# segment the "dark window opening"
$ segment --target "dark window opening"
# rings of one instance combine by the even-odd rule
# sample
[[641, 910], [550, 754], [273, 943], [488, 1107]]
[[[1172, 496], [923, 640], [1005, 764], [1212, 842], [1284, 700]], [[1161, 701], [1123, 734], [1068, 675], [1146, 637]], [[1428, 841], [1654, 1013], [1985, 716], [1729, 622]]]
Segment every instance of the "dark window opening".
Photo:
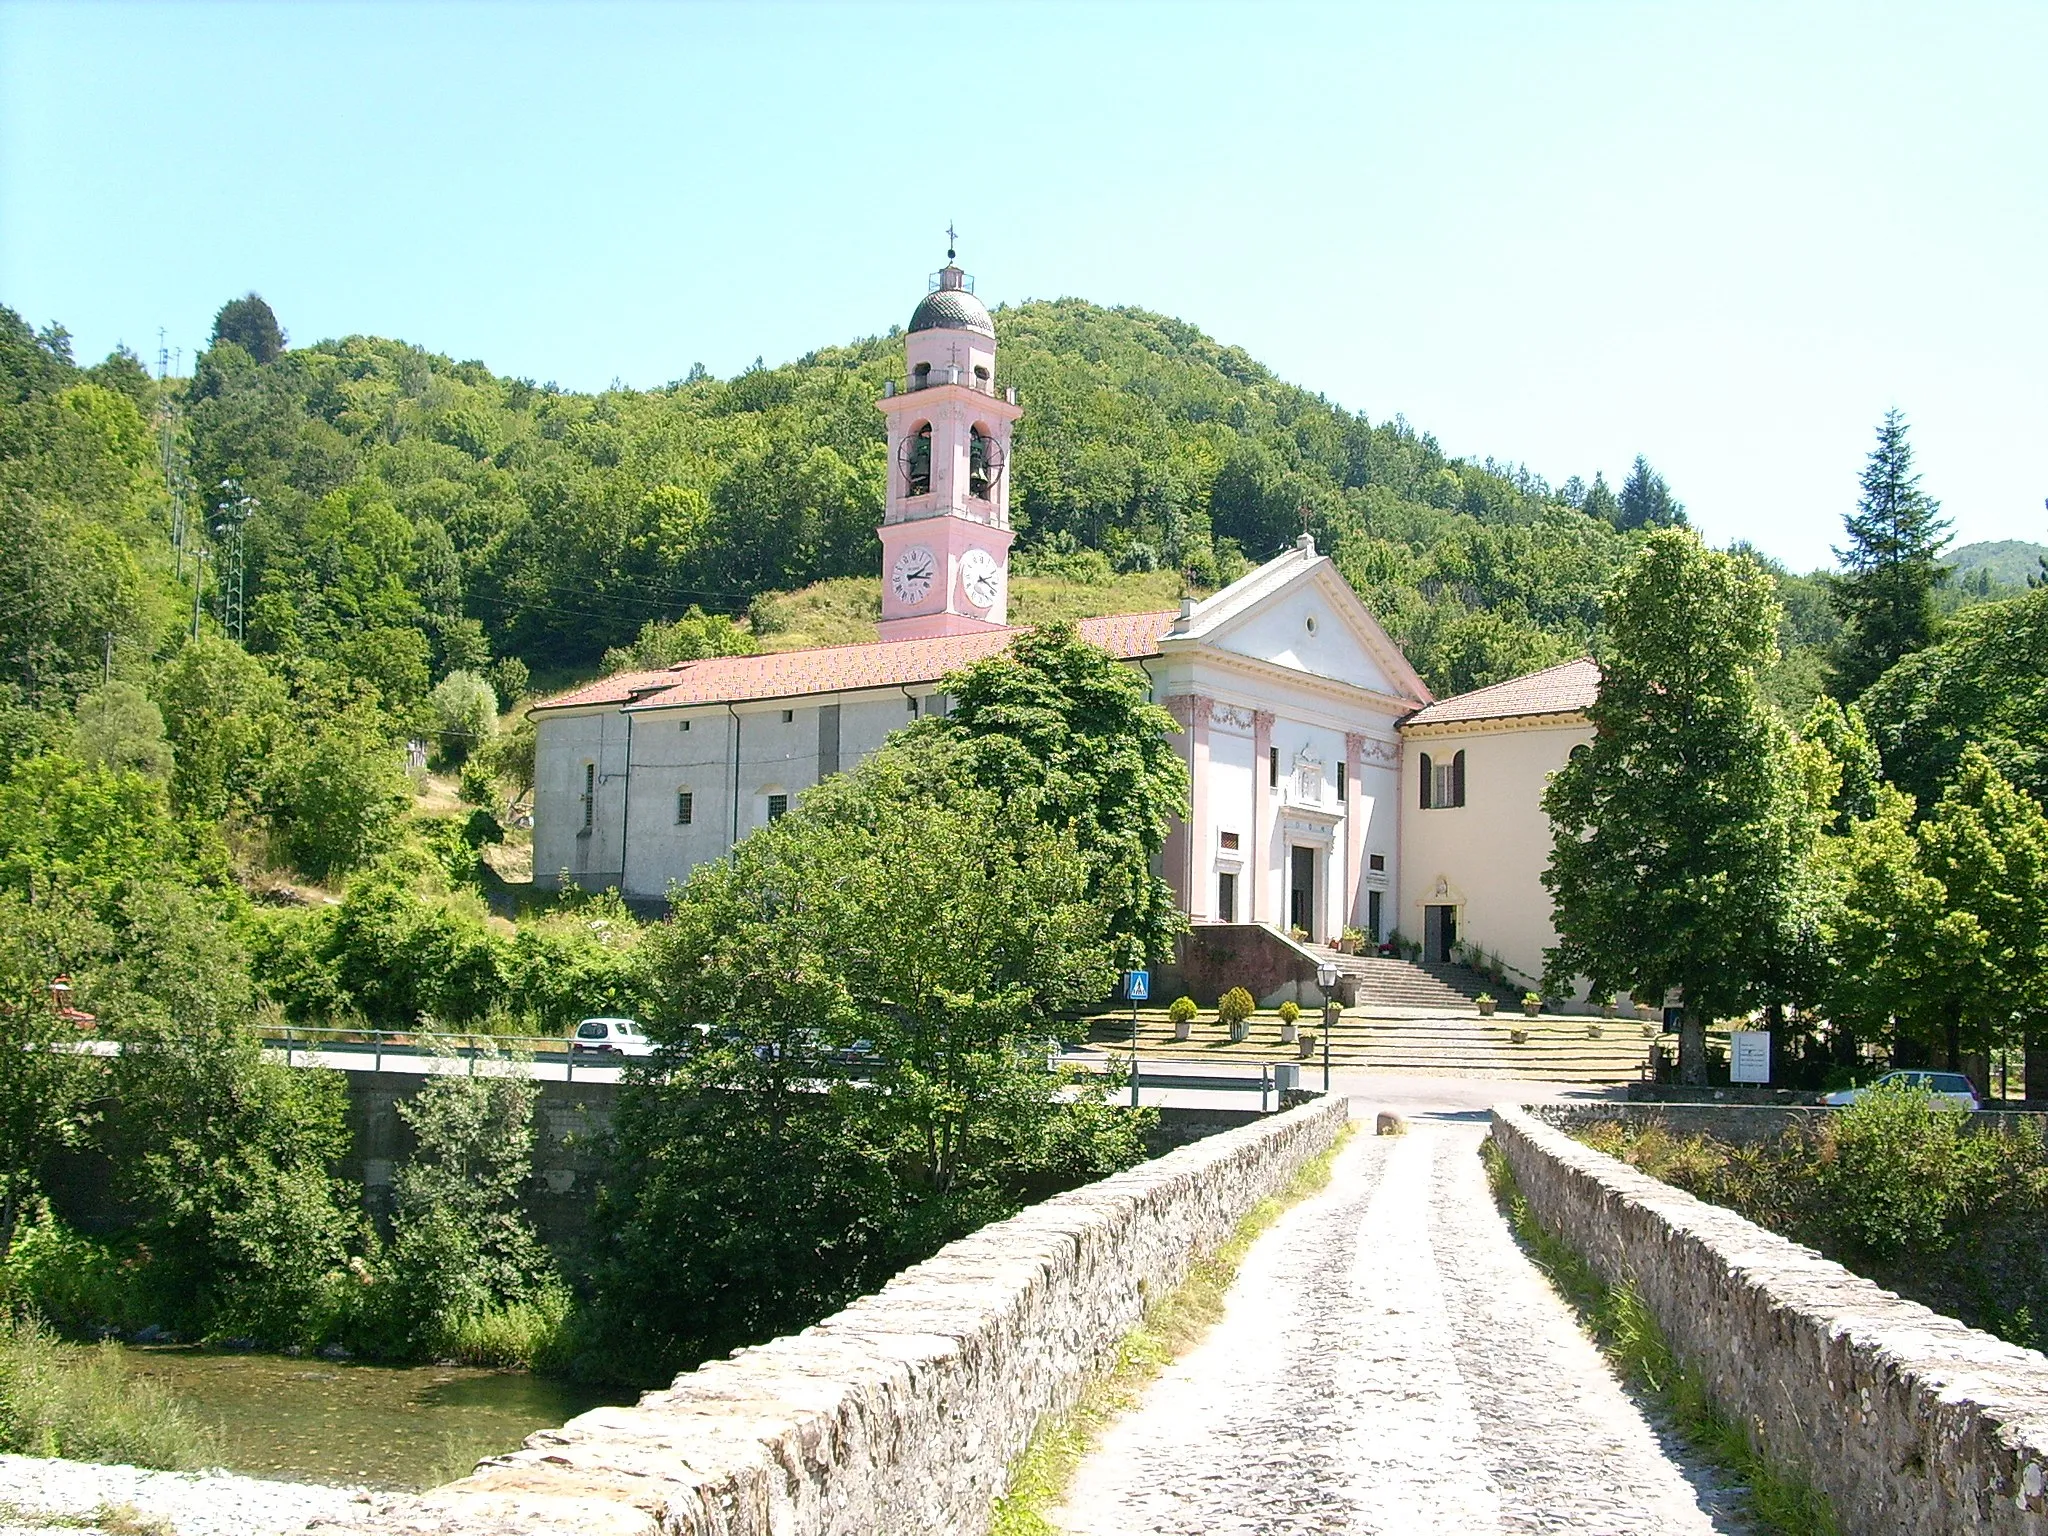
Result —
[[584, 767], [584, 786], [582, 796], [583, 830], [590, 831], [594, 824], [594, 795], [596, 778], [594, 763], [586, 763]]
[[1219, 921], [1227, 923], [1235, 921], [1235, 901], [1237, 877], [1234, 873], [1223, 873], [1218, 876], [1217, 899], [1217, 915]]
[[921, 425], [907, 442], [906, 479], [906, 491], [909, 496], [927, 495], [932, 489], [932, 429], [929, 422]]
[[794, 717], [794, 713], [793, 709], [784, 709], [781, 713], [782, 723], [793, 723]]
[[1335, 780], [1336, 798], [1340, 803], [1347, 800], [1347, 766], [1345, 762], [1339, 761], [1335, 766]]
[[788, 796], [784, 794], [772, 794], [767, 797], [767, 813], [769, 822], [776, 821], [788, 813]]
[[676, 820], [679, 825], [690, 825], [693, 820], [693, 793], [686, 790], [679, 790], [677, 796], [677, 805]]
[[1367, 930], [1369, 938], [1376, 943], [1383, 937], [1382, 921], [1383, 908], [1382, 899], [1382, 892], [1370, 890], [1367, 894]]
[[971, 428], [970, 447], [969, 488], [971, 495], [984, 499], [988, 498], [994, 477], [994, 456], [992, 440], [980, 427]]
[[1269, 787], [1277, 788], [1279, 777], [1279, 762], [1280, 756], [1279, 747], [1269, 747]]
[[1381, 854], [1368, 854], [1368, 870], [1374, 872], [1385, 872], [1385, 856]]
[[1241, 845], [1240, 833], [1233, 831], [1222, 831], [1220, 835], [1220, 845], [1223, 850], [1238, 850]]

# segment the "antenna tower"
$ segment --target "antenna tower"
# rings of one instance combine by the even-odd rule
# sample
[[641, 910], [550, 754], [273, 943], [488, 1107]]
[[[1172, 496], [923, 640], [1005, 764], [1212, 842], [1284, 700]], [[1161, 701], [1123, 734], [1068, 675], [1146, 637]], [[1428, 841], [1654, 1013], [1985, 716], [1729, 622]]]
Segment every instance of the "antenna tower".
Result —
[[245, 525], [249, 516], [260, 504], [257, 498], [243, 494], [238, 481], [228, 477], [220, 483], [221, 499], [217, 502], [211, 532], [216, 547], [216, 604], [218, 620], [224, 633], [240, 644], [244, 638]]

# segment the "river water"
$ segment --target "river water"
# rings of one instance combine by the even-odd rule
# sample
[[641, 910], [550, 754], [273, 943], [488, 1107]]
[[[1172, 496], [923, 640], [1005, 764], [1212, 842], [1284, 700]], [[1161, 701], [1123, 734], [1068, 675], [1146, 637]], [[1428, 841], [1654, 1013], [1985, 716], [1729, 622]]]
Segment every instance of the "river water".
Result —
[[588, 1387], [520, 1372], [437, 1366], [396, 1367], [259, 1354], [230, 1354], [173, 1346], [123, 1347], [129, 1372], [156, 1380], [214, 1432], [219, 1463], [237, 1473], [288, 1480], [361, 1485], [384, 1489], [422, 1489], [467, 1474], [479, 1458], [516, 1449], [525, 1436], [598, 1405], [634, 1401], [632, 1389]]

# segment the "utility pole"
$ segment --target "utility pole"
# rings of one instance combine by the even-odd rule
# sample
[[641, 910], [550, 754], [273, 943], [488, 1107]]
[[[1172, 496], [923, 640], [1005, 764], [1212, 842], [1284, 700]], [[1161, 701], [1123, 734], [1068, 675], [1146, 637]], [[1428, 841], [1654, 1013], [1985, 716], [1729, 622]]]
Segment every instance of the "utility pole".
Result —
[[111, 680], [111, 670], [115, 640], [113, 632], [107, 632], [104, 637], [102, 680], [103, 690]]
[[191, 639], [196, 642], [199, 637], [204, 564], [208, 556], [208, 550], [202, 545], [194, 551], [193, 604], [191, 628]]

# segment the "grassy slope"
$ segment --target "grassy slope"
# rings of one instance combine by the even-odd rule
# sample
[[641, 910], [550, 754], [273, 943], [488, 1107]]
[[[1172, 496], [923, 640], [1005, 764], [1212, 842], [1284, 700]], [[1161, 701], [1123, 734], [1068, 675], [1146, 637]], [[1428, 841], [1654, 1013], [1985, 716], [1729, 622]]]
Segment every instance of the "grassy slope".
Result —
[[[762, 650], [773, 652], [874, 641], [880, 609], [880, 578], [837, 578], [772, 597], [768, 606], [780, 627], [761, 638]], [[1037, 625], [1109, 614], [1173, 609], [1182, 593], [1181, 578], [1174, 572], [1123, 575], [1104, 585], [1086, 584], [1054, 577], [1019, 575], [1011, 581], [1010, 622]]]

